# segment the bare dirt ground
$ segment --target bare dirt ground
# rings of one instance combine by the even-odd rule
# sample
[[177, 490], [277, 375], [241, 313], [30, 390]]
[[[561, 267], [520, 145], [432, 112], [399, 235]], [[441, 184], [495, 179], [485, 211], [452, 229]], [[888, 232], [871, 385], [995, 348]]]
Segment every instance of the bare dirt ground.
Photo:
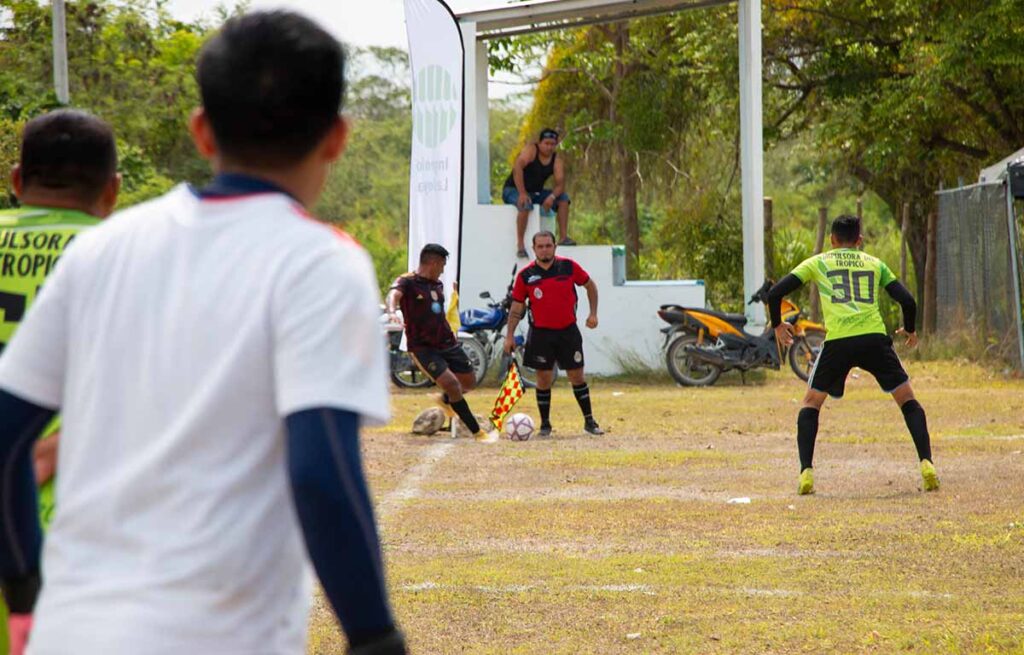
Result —
[[[898, 409], [866, 373], [849, 379], [846, 399], [825, 404], [815, 459], [816, 495], [797, 497], [796, 414], [804, 387], [791, 373], [774, 373], [756, 385], [741, 386], [736, 379], [706, 390], [598, 379], [591, 384], [596, 416], [610, 432], [600, 439], [583, 435], [577, 406], [564, 379], [553, 393], [553, 439], [481, 445], [470, 441], [409, 435], [413, 416], [431, 403], [423, 393], [395, 393], [393, 424], [365, 435], [366, 462], [377, 503], [395, 611], [416, 654], [762, 653], [1024, 653], [1024, 384], [969, 364], [919, 363], [910, 366], [916, 393], [927, 412], [942, 489], [936, 493], [922, 494], [914, 449]], [[309, 653], [326, 655], [343, 652], [345, 642], [322, 600], [313, 615]], [[470, 405], [483, 414], [493, 401], [494, 389], [471, 394]], [[516, 408], [537, 417], [531, 393]]]

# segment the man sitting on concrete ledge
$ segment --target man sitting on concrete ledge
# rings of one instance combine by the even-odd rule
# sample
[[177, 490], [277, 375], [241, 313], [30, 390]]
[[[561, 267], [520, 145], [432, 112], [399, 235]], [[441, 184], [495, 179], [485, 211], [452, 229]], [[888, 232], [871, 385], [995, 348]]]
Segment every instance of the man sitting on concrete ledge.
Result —
[[[559, 246], [577, 245], [567, 234], [568, 217], [570, 198], [564, 191], [564, 168], [562, 160], [557, 158], [559, 135], [554, 129], [546, 128], [541, 132], [537, 142], [525, 146], [516, 159], [511, 173], [505, 182], [502, 194], [503, 202], [518, 207], [517, 224], [517, 257], [523, 259], [529, 257], [523, 241], [529, 214], [535, 204], [541, 205], [542, 215], [550, 215], [553, 206], [557, 208], [557, 220], [560, 237]], [[544, 189], [544, 183], [554, 175], [554, 189]]]

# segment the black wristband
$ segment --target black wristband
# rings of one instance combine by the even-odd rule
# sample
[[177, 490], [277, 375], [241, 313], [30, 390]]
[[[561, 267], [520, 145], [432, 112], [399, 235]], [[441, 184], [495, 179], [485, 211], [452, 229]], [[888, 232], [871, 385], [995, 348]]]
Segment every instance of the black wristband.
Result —
[[349, 647], [348, 655], [407, 655], [404, 637], [401, 632], [396, 629], [368, 640], [363, 640], [357, 645]]
[[41, 578], [37, 572], [20, 578], [4, 580], [2, 587], [3, 595], [10, 612], [20, 614], [29, 614], [33, 611], [41, 586]]

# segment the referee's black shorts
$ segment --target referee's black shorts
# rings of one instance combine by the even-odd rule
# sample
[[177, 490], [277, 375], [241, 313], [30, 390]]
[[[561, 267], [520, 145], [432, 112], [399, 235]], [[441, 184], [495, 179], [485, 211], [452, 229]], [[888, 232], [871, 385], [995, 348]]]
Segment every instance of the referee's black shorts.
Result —
[[531, 326], [527, 338], [524, 362], [527, 366], [539, 370], [552, 370], [557, 363], [559, 368], [566, 371], [582, 368], [584, 364], [582, 335], [576, 323], [573, 324], [563, 329], [545, 329]]
[[891, 393], [908, 381], [909, 377], [893, 347], [893, 341], [887, 334], [868, 334], [826, 341], [822, 346], [810, 375], [808, 384], [812, 389], [826, 393], [835, 398], [840, 398], [844, 395], [846, 378], [852, 368], [858, 367], [872, 374], [884, 392]]

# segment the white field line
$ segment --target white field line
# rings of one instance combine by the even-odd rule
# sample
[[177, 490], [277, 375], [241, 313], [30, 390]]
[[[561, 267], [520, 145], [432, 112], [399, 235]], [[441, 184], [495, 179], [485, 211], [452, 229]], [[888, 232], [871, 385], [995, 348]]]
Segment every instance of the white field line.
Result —
[[[493, 594], [515, 594], [530, 591], [540, 591], [549, 589], [548, 585], [540, 584], [512, 585], [471, 585], [467, 586], [459, 585], [440, 584], [428, 581], [420, 583], [404, 585], [401, 590], [411, 592], [419, 592], [443, 589], [455, 590], [460, 589], [466, 589], [482, 593]], [[611, 585], [559, 585], [558, 589], [568, 591], [626, 593], [641, 593], [653, 595], [654, 591], [650, 585], [638, 584], [615, 584]]]
[[454, 449], [455, 444], [448, 442], [442, 442], [433, 445], [426, 449], [418, 463], [412, 467], [396, 488], [385, 495], [378, 505], [378, 523], [383, 523], [407, 501], [419, 497], [421, 493], [421, 487], [439, 462], [445, 458]]
[[1006, 435], [997, 436], [977, 435], [951, 434], [953, 435], [945, 435], [939, 438], [945, 440], [970, 440], [981, 441], [985, 440], [998, 441], [1013, 441], [1024, 440], [1024, 434]]
[[[655, 585], [639, 584], [580, 585], [561, 585], [553, 586], [543, 583], [516, 585], [474, 585], [442, 584], [429, 581], [419, 583], [402, 585], [401, 591], [415, 593], [437, 590], [470, 591], [487, 594], [509, 595], [527, 592], [560, 592], [635, 593], [654, 596], [658, 594], [659, 589]], [[811, 598], [830, 595], [797, 590], [779, 589], [765, 589], [746, 587], [694, 587], [689, 592], [730, 593], [746, 596], [779, 597], [784, 598], [806, 597]], [[882, 598], [904, 598], [950, 600], [954, 598], [953, 594], [924, 591], [881, 591], [863, 595]], [[675, 588], [667, 588], [663, 590], [677, 595], [680, 591]]]

